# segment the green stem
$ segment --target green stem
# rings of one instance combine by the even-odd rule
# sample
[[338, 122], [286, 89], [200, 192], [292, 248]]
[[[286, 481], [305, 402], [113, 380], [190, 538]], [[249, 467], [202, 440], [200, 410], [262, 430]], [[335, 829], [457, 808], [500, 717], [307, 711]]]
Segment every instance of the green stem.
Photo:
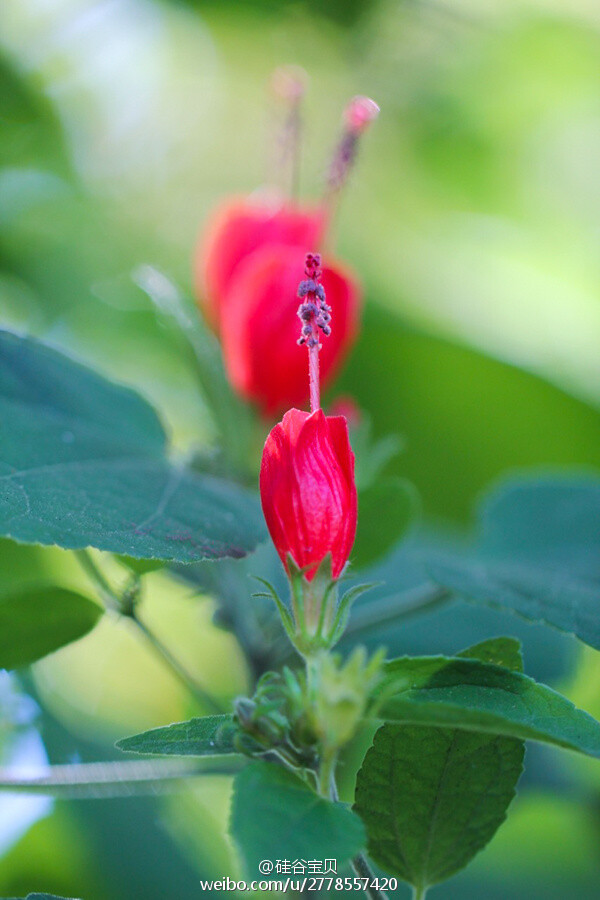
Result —
[[333, 793], [332, 784], [335, 784], [334, 777], [337, 755], [335, 752], [327, 751], [323, 753], [319, 767], [318, 787], [320, 795], [327, 798], [331, 797]]
[[167, 664], [171, 671], [200, 704], [216, 714], [221, 714], [226, 711], [222, 704], [203, 688], [190, 673], [171, 653], [158, 637], [139, 617], [135, 608], [130, 617], [156, 653]]
[[[39, 775], [15, 776], [8, 770], [0, 769], [0, 791], [74, 798], [93, 798], [126, 796], [159, 792], [178, 789], [182, 782], [202, 774], [230, 774], [232, 770], [231, 758], [227, 763], [213, 761], [208, 765], [197, 760], [131, 760], [46, 766]], [[234, 761], [233, 767], [236, 771], [239, 765]]]
[[413, 886], [412, 900], [425, 900], [428, 888], [425, 886]]
[[121, 601], [119, 596], [112, 588], [107, 580], [92, 558], [90, 552], [85, 549], [74, 551], [75, 556], [86, 573], [95, 586], [102, 601], [107, 608], [119, 613], [121, 613]]
[[376, 880], [376, 876], [370, 866], [365, 855], [361, 853], [356, 856], [352, 861], [351, 865], [353, 870], [358, 877], [367, 880], [367, 886], [364, 890], [364, 894], [372, 900], [388, 900], [387, 894], [383, 891], [373, 886]]
[[[222, 705], [208, 692], [204, 688], [174, 656], [158, 637], [139, 617], [134, 603], [128, 611], [127, 618], [134, 622], [138, 629], [144, 636], [149, 644], [185, 688], [193, 695], [200, 705], [205, 707], [214, 713], [222, 713], [226, 711]], [[75, 555], [88, 576], [94, 584], [106, 608], [123, 615], [123, 606], [122, 599], [119, 595], [111, 586], [102, 572], [96, 564], [88, 550], [75, 550]]]
[[[388, 900], [387, 894], [383, 891], [373, 886], [376, 880], [376, 877], [364, 853], [359, 853], [351, 862], [352, 869], [358, 877], [367, 881], [367, 887], [363, 888], [365, 895], [373, 900]], [[332, 770], [330, 779], [329, 790], [329, 797], [334, 802], [338, 802], [339, 798], [334, 770]]]

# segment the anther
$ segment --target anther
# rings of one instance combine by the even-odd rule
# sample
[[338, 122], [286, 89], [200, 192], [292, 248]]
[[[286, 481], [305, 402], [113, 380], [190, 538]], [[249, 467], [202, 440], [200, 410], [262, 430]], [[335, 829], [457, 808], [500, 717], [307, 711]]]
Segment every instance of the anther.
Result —
[[309, 352], [309, 376], [311, 409], [313, 413], [320, 406], [319, 391], [319, 364], [318, 353], [321, 348], [319, 337], [319, 330], [326, 336], [331, 335], [331, 308], [326, 301], [325, 290], [319, 282], [322, 274], [321, 265], [321, 256], [317, 253], [308, 253], [305, 258], [305, 273], [307, 278], [299, 283], [298, 295], [303, 301], [298, 308], [297, 314], [302, 323], [301, 335], [297, 342], [299, 346], [306, 345]]

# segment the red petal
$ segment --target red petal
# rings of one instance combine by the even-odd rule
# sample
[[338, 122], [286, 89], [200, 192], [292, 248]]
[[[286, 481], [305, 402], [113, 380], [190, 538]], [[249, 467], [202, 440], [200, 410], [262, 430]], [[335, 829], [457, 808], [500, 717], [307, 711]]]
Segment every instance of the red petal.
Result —
[[222, 305], [232, 277], [240, 263], [252, 252], [272, 242], [287, 244], [301, 244], [310, 249], [318, 248], [325, 225], [324, 212], [320, 209], [304, 209], [290, 203], [268, 203], [264, 201], [237, 198], [220, 207], [209, 221], [195, 260], [195, 288], [210, 323], [218, 329], [222, 315]]
[[[270, 245], [253, 253], [240, 265], [231, 281], [224, 307], [226, 312], [222, 322], [222, 335], [225, 364], [231, 382], [242, 395], [257, 402], [268, 415], [294, 405], [303, 406], [308, 398], [308, 365], [306, 348], [296, 344], [300, 333], [300, 322], [296, 315], [299, 303], [297, 288], [304, 275], [305, 246]], [[320, 356], [321, 381], [323, 385], [334, 376], [353, 343], [358, 330], [359, 290], [353, 276], [336, 262], [325, 267], [321, 278], [332, 313], [332, 334], [323, 338]]]

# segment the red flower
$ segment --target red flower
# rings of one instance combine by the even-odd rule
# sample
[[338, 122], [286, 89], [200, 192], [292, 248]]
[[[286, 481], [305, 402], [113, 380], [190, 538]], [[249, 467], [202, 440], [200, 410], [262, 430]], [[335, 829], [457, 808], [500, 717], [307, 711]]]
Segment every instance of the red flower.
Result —
[[[299, 303], [297, 289], [304, 270], [305, 247], [272, 243], [256, 251], [240, 264], [230, 282], [222, 327], [223, 352], [226, 369], [231, 382], [241, 395], [256, 402], [266, 414], [277, 413], [286, 408], [304, 405], [309, 397], [306, 350], [297, 344], [298, 324], [296, 313]], [[338, 264], [331, 264], [323, 268], [322, 282], [336, 327], [323, 344], [321, 352], [321, 378], [325, 383], [334, 375], [355, 340], [359, 325], [359, 288], [347, 269]]]
[[325, 416], [321, 409], [310, 413], [291, 408], [271, 431], [265, 444], [260, 473], [260, 488], [263, 511], [272, 539], [286, 569], [288, 553], [299, 568], [311, 567], [304, 575], [310, 581], [315, 576], [318, 566], [329, 552], [332, 556], [332, 577], [338, 579], [347, 561], [354, 542], [357, 520], [357, 496], [354, 478], [354, 456], [349, 443], [347, 424], [343, 417]]
[[[302, 405], [308, 397], [305, 358], [295, 344], [294, 315], [297, 305], [296, 287], [302, 276], [303, 260], [308, 250], [318, 253], [330, 218], [337, 207], [340, 194], [355, 160], [360, 137], [380, 111], [377, 105], [367, 97], [355, 97], [347, 106], [344, 116], [344, 130], [331, 162], [322, 201], [318, 206], [304, 207], [291, 200], [276, 203], [257, 198], [231, 200], [220, 209], [209, 224], [195, 260], [195, 287], [207, 319], [222, 339], [225, 367], [230, 381], [241, 395], [256, 402], [264, 413], [273, 414], [294, 405]], [[325, 383], [338, 369], [354, 340], [358, 329], [359, 287], [350, 272], [329, 261], [323, 272], [323, 285], [336, 327], [322, 354], [321, 377]], [[276, 93], [289, 105], [283, 136], [284, 156], [292, 166], [292, 181], [297, 188], [298, 143], [300, 134], [300, 104], [306, 80], [288, 69], [276, 77]]]
[[245, 262], [254, 252], [272, 244], [299, 245], [303, 248], [300, 259], [306, 251], [306, 247], [318, 246], [325, 228], [325, 216], [323, 210], [318, 208], [302, 208], [292, 203], [277, 203], [248, 199], [235, 199], [229, 201], [217, 210], [209, 223], [195, 262], [195, 282], [197, 294], [201, 301], [208, 320], [216, 330], [220, 332], [228, 301], [228, 293], [231, 282], [241, 263]]

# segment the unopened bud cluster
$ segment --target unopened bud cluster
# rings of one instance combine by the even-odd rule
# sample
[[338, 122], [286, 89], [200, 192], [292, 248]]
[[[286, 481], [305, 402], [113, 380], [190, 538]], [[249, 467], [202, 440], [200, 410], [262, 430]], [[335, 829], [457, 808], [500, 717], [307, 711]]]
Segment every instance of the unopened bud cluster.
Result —
[[245, 740], [239, 742], [240, 750], [248, 755], [275, 755], [291, 765], [306, 768], [316, 768], [318, 761], [316, 735], [309, 725], [307, 718], [306, 683], [302, 673], [295, 674], [285, 666], [282, 673], [267, 672], [258, 682], [253, 698], [240, 697], [234, 702], [235, 718]]

